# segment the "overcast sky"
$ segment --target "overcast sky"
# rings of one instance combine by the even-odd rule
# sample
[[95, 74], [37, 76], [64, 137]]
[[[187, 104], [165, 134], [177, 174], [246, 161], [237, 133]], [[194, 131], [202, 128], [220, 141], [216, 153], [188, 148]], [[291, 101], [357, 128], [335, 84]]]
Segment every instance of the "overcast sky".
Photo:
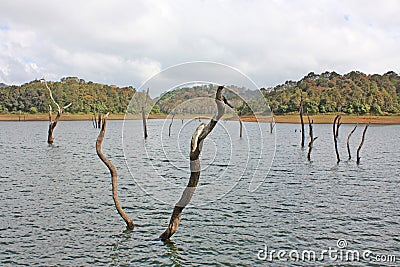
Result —
[[37, 78], [45, 77], [50, 80], [57, 80], [65, 76], [77, 76], [85, 80], [122, 86], [131, 85], [137, 88], [154, 75], [166, 68], [186, 62], [197, 61], [208, 61], [229, 65], [251, 78], [260, 87], [268, 87], [283, 83], [287, 80], [297, 80], [312, 71], [318, 73], [328, 70], [343, 74], [352, 70], [357, 70], [367, 73], [384, 73], [390, 70], [399, 73], [400, 55], [400, 1], [335, 1], [267, 1], [220, 1], [216, 0], [192, 1], [137, 1], [67, 0], [63, 1], [51, 0], [0, 0], [0, 81], [9, 84], [21, 84]]

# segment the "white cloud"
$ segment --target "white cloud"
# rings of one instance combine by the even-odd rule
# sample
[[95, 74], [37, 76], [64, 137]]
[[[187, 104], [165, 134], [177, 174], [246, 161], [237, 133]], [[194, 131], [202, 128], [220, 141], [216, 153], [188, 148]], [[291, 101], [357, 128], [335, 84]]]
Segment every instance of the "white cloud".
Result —
[[333, 70], [343, 73], [355, 69], [370, 73], [381, 73], [391, 70], [399, 72], [400, 55], [397, 51], [400, 44], [400, 15], [400, 1], [371, 1], [256, 1], [213, 1], [209, 0], [197, 1], [106, 1], [54, 1], [48, 0], [28, 1], [16, 0], [3, 2], [0, 12], [0, 79], [7, 83], [23, 83], [43, 73], [56, 79], [66, 75], [78, 76], [88, 80], [123, 85], [131, 84], [137, 86], [164, 68], [187, 61], [214, 61], [233, 66], [254, 79], [259, 86], [271, 86], [289, 79], [299, 79], [310, 71], [319, 72]]

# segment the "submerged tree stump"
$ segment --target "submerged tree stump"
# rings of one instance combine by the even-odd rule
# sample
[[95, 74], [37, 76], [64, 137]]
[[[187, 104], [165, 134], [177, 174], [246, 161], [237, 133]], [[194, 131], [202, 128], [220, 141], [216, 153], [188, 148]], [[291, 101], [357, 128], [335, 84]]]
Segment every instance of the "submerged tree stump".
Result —
[[53, 97], [52, 92], [47, 83], [45, 79], [43, 79], [41, 80], [45, 82], [44, 83], [49, 92], [50, 98], [52, 101], [57, 107], [57, 115], [53, 122], [52, 117], [52, 108], [50, 104], [49, 107], [49, 121], [48, 136], [47, 140], [48, 144], [53, 144], [54, 140], [53, 134], [54, 130], [57, 125], [62, 113], [63, 113], [64, 110], [72, 105], [72, 103], [69, 104], [61, 108], [58, 103], [57, 103]]
[[270, 123], [270, 132], [272, 135], [273, 131], [273, 130], [276, 124], [274, 117], [274, 116], [273, 112], [272, 115]]
[[190, 157], [190, 170], [191, 172], [188, 184], [181, 196], [180, 200], [176, 203], [171, 216], [169, 224], [166, 230], [161, 234], [159, 238], [164, 241], [169, 239], [177, 230], [181, 219], [183, 209], [188, 205], [194, 193], [199, 181], [200, 175], [200, 160], [199, 158], [205, 138], [209, 135], [225, 112], [225, 105], [224, 100], [222, 94], [223, 86], [219, 86], [216, 93], [215, 101], [217, 105], [217, 112], [216, 114], [207, 125], [203, 123], [199, 125], [192, 136], [191, 142]]
[[171, 136], [171, 129], [175, 115], [174, 113], [171, 120], [171, 121], [169, 125], [169, 136]]
[[360, 144], [357, 150], [357, 166], [360, 162], [360, 158], [361, 160], [360, 153], [361, 149], [364, 143], [365, 137], [366, 132], [370, 124], [369, 122], [365, 127], [362, 135], [362, 139]]
[[134, 229], [134, 224], [133, 222], [124, 211], [121, 206], [119, 200], [118, 196], [117, 181], [117, 171], [113, 164], [106, 158], [102, 152], [102, 144], [104, 137], [106, 129], [106, 124], [109, 113], [108, 113], [103, 117], [102, 122], [102, 124], [100, 132], [96, 141], [96, 151], [98, 156], [101, 160], [107, 167], [109, 170], [111, 175], [112, 185], [112, 192], [114, 203], [118, 213], [122, 217], [126, 224], [128, 229], [130, 230]]
[[299, 112], [301, 124], [301, 145], [302, 149], [304, 147], [305, 139], [305, 129], [303, 117], [303, 100], [302, 91], [301, 93], [301, 97], [300, 108]]
[[338, 137], [338, 133], [340, 125], [341, 125], [340, 120], [341, 116], [339, 115], [337, 115], [334, 120], [333, 123], [333, 135], [335, 150], [336, 155], [337, 159], [337, 163], [341, 162], [340, 161], [340, 157], [338, 149], [338, 143], [337, 141]]
[[309, 125], [309, 129], [310, 141], [308, 145], [309, 148], [307, 157], [308, 161], [311, 161], [311, 153], [313, 146], [314, 141], [319, 137], [314, 137], [313, 134], [313, 120], [310, 121], [310, 118], [307, 114]]
[[355, 130], [356, 130], [357, 126], [358, 125], [356, 125], [349, 134], [347, 138], [347, 146], [348, 156], [348, 160], [351, 160], [352, 156], [351, 157], [350, 143], [350, 139]]

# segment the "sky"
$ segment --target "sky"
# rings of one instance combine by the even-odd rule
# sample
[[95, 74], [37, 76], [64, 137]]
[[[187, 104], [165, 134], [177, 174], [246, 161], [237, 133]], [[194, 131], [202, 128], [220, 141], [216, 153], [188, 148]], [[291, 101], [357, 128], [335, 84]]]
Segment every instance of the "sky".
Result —
[[[316, 73], [335, 71], [342, 74], [355, 70], [370, 74], [382, 74], [390, 70], [399, 73], [400, 53], [400, 1], [392, 0], [335, 1], [321, 0], [312, 1], [244, 0], [239, 1], [219, 0], [167, 1], [137, 0], [70, 0], [66, 1], [56, 0], [0, 0], [0, 82], [8, 84], [21, 84], [44, 77], [49, 80], [58, 80], [66, 76], [75, 76], [90, 81], [121, 86], [131, 85], [138, 89], [166, 69], [170, 69], [188, 62], [210, 62], [232, 68], [249, 78], [258, 88], [275, 86], [289, 80], [298, 80], [312, 71]], [[152, 94], [160, 94], [162, 89], [156, 89]]]

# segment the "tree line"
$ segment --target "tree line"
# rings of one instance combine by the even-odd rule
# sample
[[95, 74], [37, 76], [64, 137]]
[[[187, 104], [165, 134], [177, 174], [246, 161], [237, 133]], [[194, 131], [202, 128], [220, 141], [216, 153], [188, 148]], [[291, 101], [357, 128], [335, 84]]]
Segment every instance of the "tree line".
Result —
[[[86, 114], [98, 111], [103, 112], [108, 111], [114, 113], [124, 113], [136, 90], [132, 86], [119, 88], [121, 87], [107, 85], [91, 82], [86, 82], [75, 77], [67, 77], [55, 82], [47, 82], [51, 88], [54, 96], [55, 101], [62, 103], [72, 103], [68, 111], [75, 114], [80, 113]], [[24, 112], [33, 114], [37, 113], [48, 113], [49, 107], [52, 103], [49, 98], [48, 92], [42, 81], [35, 80], [20, 86], [8, 86], [0, 88], [0, 113]]]
[[300, 107], [301, 95], [303, 93], [303, 105], [304, 111], [311, 114], [340, 112], [348, 114], [374, 114], [378, 115], [399, 113], [400, 109], [400, 76], [392, 71], [386, 73], [382, 75], [375, 74], [368, 75], [358, 71], [353, 71], [344, 75], [340, 75], [335, 72], [325, 72], [321, 74], [310, 73], [297, 82], [292, 81], [288, 81], [269, 90], [263, 89], [262, 90], [267, 102], [274, 113], [279, 114], [298, 112]]
[[[302, 94], [304, 112], [312, 114], [334, 113], [339, 111], [343, 114], [374, 114], [378, 115], [391, 114], [396, 114], [400, 112], [400, 77], [397, 73], [390, 71], [382, 75], [376, 74], [370, 75], [357, 71], [353, 71], [343, 75], [333, 72], [325, 72], [320, 74], [310, 73], [298, 81], [288, 81], [269, 89], [261, 88], [262, 96], [254, 91], [234, 86], [227, 86], [226, 96], [241, 115], [256, 113], [266, 113], [285, 114], [298, 113]], [[139, 99], [149, 97], [143, 92], [138, 92], [138, 99], [132, 98], [136, 91], [132, 86], [120, 88], [116, 86], [88, 82], [74, 77], [67, 77], [58, 82], [49, 82], [56, 100], [62, 103], [73, 103], [68, 111], [73, 114], [80, 113], [86, 114], [96, 111], [105, 111], [113, 113], [125, 113], [131, 99], [130, 112], [135, 113], [140, 113], [141, 104], [135, 102]], [[204, 85], [185, 88], [180, 88], [166, 93], [155, 99], [149, 99], [148, 103], [152, 105], [151, 113], [178, 113], [209, 114], [213, 112], [201, 101], [192, 101], [197, 97], [213, 98], [213, 85]], [[0, 113], [16, 112], [47, 113], [49, 102], [46, 90], [38, 79], [20, 86], [10, 86], [0, 87]], [[240, 93], [241, 98], [233, 92]], [[189, 99], [191, 103], [186, 103]]]

